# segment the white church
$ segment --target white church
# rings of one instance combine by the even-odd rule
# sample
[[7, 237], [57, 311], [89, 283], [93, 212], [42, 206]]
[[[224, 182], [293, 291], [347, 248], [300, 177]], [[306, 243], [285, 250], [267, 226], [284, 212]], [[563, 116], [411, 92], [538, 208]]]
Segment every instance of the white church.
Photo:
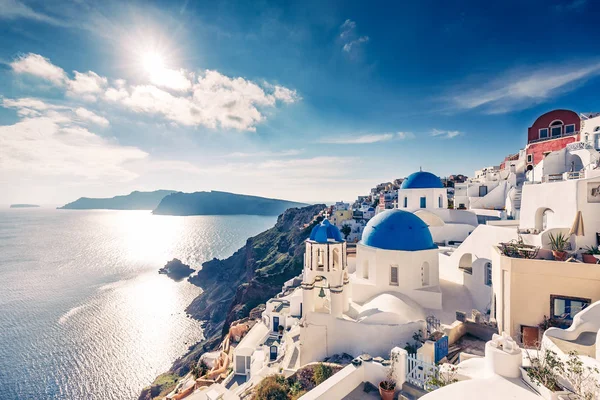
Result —
[[372, 355], [386, 356], [393, 346], [411, 341], [414, 332], [425, 329], [427, 315], [442, 311], [442, 292], [440, 288], [438, 247], [433, 240], [427, 224], [412, 212], [394, 209], [381, 212], [369, 221], [363, 233], [362, 240], [357, 246], [356, 265], [351, 270], [347, 261], [346, 246], [338, 229], [326, 219], [315, 227], [307, 241], [302, 286], [302, 318], [300, 324], [300, 365], [344, 352], [354, 354], [368, 353]]

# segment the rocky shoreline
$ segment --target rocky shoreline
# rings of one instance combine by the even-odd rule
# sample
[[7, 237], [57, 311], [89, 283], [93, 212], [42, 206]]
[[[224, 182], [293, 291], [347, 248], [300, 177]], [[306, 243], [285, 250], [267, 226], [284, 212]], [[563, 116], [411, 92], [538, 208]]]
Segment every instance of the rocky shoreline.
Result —
[[170, 370], [161, 375], [148, 387], [143, 390], [139, 400], [149, 400], [166, 395], [175, 384], [178, 378], [187, 374], [192, 363], [196, 362], [204, 352], [214, 350], [220, 343], [232, 322], [248, 316], [249, 312], [258, 305], [264, 303], [279, 292], [284, 282], [301, 273], [303, 264], [304, 242], [315, 223], [314, 217], [326, 207], [322, 203], [301, 208], [290, 208], [279, 216], [275, 226], [247, 240], [246, 244], [225, 260], [214, 259], [203, 264], [202, 269], [187, 279], [204, 290], [185, 310], [188, 315], [203, 322], [204, 339], [190, 347], [188, 352], [174, 362]]

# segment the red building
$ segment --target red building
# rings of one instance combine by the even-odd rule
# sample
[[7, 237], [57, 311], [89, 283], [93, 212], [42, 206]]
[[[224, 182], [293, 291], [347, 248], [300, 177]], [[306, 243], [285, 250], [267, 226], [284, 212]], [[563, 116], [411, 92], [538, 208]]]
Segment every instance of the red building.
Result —
[[579, 140], [579, 133], [581, 120], [578, 114], [569, 110], [554, 110], [544, 114], [537, 118], [533, 125], [528, 130], [528, 140], [526, 149], [528, 169], [532, 168], [540, 162], [548, 153], [565, 148], [568, 144]]

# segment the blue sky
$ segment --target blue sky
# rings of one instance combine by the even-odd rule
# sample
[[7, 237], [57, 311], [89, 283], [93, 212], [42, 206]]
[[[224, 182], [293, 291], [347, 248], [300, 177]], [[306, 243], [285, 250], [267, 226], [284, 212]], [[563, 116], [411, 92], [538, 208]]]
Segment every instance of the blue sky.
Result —
[[135, 190], [172, 189], [190, 191], [214, 189], [307, 201], [351, 200], [379, 182], [405, 176], [422, 167], [441, 176], [455, 173], [472, 174], [473, 170], [500, 163], [504, 156], [524, 146], [527, 129], [538, 115], [557, 107], [580, 112], [599, 111], [600, 59], [597, 48], [599, 6], [590, 0], [489, 2], [476, 1], [356, 2], [315, 1], [289, 2], [273, 1], [83, 2], [0, 0], [0, 203], [28, 202], [59, 204], [83, 196], [111, 196]]

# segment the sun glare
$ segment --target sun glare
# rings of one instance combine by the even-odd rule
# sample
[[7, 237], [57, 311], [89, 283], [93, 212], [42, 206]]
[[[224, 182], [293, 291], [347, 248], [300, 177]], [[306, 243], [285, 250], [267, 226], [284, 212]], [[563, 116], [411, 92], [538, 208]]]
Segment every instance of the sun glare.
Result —
[[148, 73], [152, 75], [156, 75], [165, 69], [164, 59], [162, 55], [158, 53], [154, 52], [148, 52], [143, 55], [142, 63], [144, 68]]

